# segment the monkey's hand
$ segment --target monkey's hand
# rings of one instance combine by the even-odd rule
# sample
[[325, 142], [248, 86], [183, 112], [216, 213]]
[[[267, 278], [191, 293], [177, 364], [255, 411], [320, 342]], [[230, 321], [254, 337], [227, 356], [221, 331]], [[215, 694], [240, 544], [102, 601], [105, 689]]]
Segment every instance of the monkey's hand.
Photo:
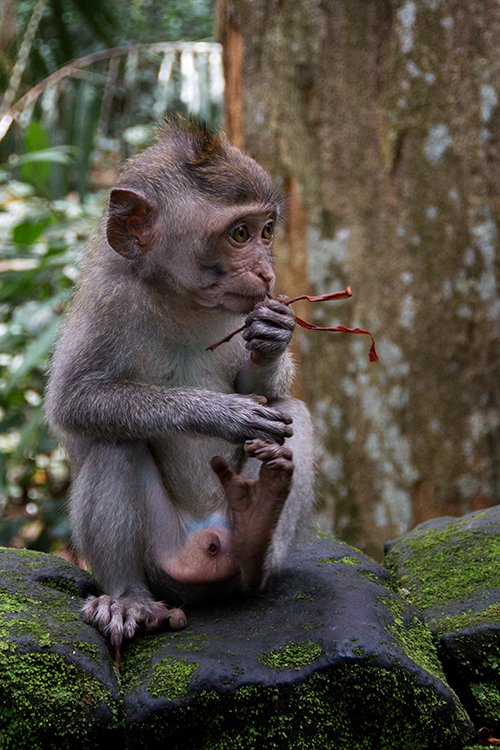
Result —
[[282, 355], [286, 349], [291, 339], [295, 325], [294, 315], [288, 306], [274, 299], [266, 299], [265, 301], [259, 302], [247, 316], [245, 322], [246, 327], [242, 335], [246, 342], [246, 347], [251, 353], [252, 360], [258, 364], [274, 359]]
[[264, 396], [246, 395], [221, 394], [216, 420], [213, 426], [218, 429], [210, 431], [231, 442], [242, 443], [248, 440], [257, 439], [283, 444], [285, 438], [292, 436], [293, 432], [291, 426], [292, 418], [275, 408], [267, 406], [267, 400]]

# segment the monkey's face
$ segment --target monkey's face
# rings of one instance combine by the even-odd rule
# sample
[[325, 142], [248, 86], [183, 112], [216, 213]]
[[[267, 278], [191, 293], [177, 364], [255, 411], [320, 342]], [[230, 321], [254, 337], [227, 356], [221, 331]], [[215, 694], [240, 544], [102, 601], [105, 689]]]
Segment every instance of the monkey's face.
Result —
[[224, 310], [244, 315], [273, 291], [275, 276], [272, 263], [272, 249], [276, 220], [276, 210], [266, 210], [238, 215], [221, 230], [211, 236], [200, 264], [200, 282], [198, 298], [199, 304], [210, 309]]

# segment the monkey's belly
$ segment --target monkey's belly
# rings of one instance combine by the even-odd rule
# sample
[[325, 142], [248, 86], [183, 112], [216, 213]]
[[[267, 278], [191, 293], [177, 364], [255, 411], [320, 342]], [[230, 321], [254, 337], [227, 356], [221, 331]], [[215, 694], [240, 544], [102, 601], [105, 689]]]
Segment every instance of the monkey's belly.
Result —
[[224, 505], [224, 494], [219, 480], [210, 466], [210, 460], [216, 455], [221, 455], [236, 468], [241, 449], [220, 438], [189, 435], [176, 435], [175, 439], [156, 442], [152, 447], [152, 451], [167, 491], [168, 495], [178, 508], [195, 517], [207, 515]]

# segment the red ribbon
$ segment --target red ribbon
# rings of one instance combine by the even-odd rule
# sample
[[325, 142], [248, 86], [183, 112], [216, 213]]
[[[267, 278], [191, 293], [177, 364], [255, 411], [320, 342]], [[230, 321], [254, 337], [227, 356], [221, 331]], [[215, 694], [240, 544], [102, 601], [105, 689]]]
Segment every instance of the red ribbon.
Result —
[[[368, 335], [371, 340], [371, 346], [369, 352], [369, 361], [374, 362], [378, 361], [378, 355], [376, 351], [374, 338], [369, 331], [359, 328], [351, 328], [343, 326], [320, 326], [306, 321], [295, 315], [294, 316], [295, 322], [300, 326], [306, 329], [321, 331]], [[306, 300], [310, 302], [316, 302], [336, 300], [348, 298], [352, 296], [352, 291], [350, 286], [339, 292], [328, 293], [314, 296], [310, 295], [301, 295], [296, 297], [290, 298], [286, 296], [281, 296], [277, 299], [287, 306], [301, 300]], [[219, 341], [206, 348], [212, 351], [222, 344], [232, 339], [234, 335], [243, 331], [246, 326], [242, 326]]]

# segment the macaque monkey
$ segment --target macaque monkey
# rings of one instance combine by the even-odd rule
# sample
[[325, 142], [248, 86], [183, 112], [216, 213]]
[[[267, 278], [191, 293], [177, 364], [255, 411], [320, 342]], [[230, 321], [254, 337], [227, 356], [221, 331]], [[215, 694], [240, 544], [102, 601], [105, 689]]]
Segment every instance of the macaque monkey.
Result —
[[[47, 417], [67, 446], [74, 474], [69, 511], [75, 547], [89, 565], [104, 594], [85, 601], [83, 618], [109, 637], [116, 650], [140, 628], [150, 632], [165, 627], [180, 629], [187, 625], [185, 612], [177, 606], [237, 590], [257, 591], [282, 562], [312, 507], [313, 450], [312, 431], [307, 407], [288, 395], [293, 370], [288, 348], [295, 322], [289, 307], [270, 297], [275, 281], [272, 260], [273, 235], [281, 213], [281, 200], [266, 172], [219, 133], [212, 133], [195, 120], [173, 117], [165, 123], [155, 144], [127, 163], [110, 195], [101, 224], [87, 251], [74, 296], [54, 353], [46, 401]], [[244, 323], [245, 332], [211, 352], [206, 347]]]

